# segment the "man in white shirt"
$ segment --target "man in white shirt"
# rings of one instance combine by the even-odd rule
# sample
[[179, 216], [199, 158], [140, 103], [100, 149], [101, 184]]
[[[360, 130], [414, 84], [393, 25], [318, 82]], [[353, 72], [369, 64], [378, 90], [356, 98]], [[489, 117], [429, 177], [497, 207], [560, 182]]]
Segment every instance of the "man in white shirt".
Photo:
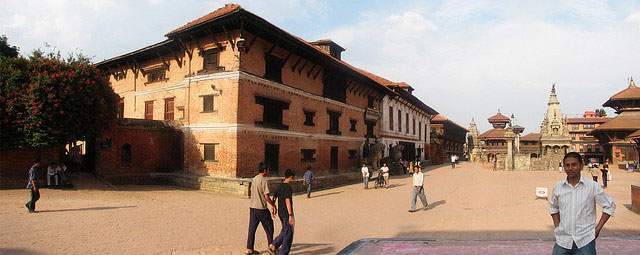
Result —
[[362, 176], [364, 184], [364, 188], [367, 189], [368, 189], [369, 171], [367, 165], [363, 163], [361, 171], [362, 172]]
[[451, 165], [453, 170], [455, 167], [456, 161], [456, 157], [455, 155], [451, 155]]
[[54, 177], [56, 186], [59, 185], [58, 181], [58, 177], [57, 172], [59, 168], [57, 164], [58, 163], [54, 161], [48, 166], [47, 171], [47, 186], [51, 186], [51, 182], [50, 181], [52, 176]]
[[[412, 198], [411, 203], [411, 208], [408, 212], [415, 212], [419, 210], [427, 210], [428, 204], [424, 191], [423, 186], [424, 180], [424, 176], [419, 167], [416, 166], [414, 169], [413, 178]], [[419, 209], [416, 210], [416, 206], [417, 198], [419, 196], [423, 205], [423, 208]]]
[[388, 168], [386, 163], [383, 163], [383, 167], [381, 167], [382, 175], [384, 179], [385, 185], [385, 186], [388, 190], [389, 186], [389, 168]]
[[[613, 214], [616, 206], [614, 202], [598, 183], [581, 176], [580, 172], [583, 167], [582, 156], [578, 153], [572, 152], [565, 155], [563, 162], [564, 170], [567, 175], [567, 178], [555, 184], [549, 201], [550, 207], [550, 212], [555, 226], [554, 233], [556, 240], [553, 250], [553, 254], [596, 254], [596, 248], [595, 241], [604, 225]], [[602, 215], [596, 226], [596, 203], [602, 207]]]

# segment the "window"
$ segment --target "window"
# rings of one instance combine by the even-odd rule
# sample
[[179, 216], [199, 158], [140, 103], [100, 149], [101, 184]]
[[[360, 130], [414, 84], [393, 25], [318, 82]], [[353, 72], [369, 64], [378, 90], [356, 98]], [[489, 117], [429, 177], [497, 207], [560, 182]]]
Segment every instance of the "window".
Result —
[[126, 78], [126, 72], [118, 72], [113, 74], [115, 80], [121, 80], [125, 78]]
[[572, 129], [574, 130], [578, 130], [579, 128], [579, 124], [572, 124]]
[[208, 72], [220, 70], [224, 69], [220, 67], [219, 62], [219, 55], [220, 49], [218, 48], [214, 48], [216, 49], [212, 49], [204, 51], [203, 56], [203, 72]]
[[340, 73], [341, 72], [331, 68], [326, 68], [323, 72], [323, 96], [342, 102], [346, 102], [346, 75]]
[[131, 166], [131, 145], [127, 143], [126, 143], [122, 146], [121, 153], [121, 167], [124, 168], [130, 168]]
[[165, 100], [164, 119], [167, 120], [173, 120], [174, 118], [174, 98], [166, 98]]
[[117, 118], [124, 118], [124, 98], [121, 98], [119, 101], [117, 109]]
[[389, 130], [392, 131], [393, 131], [394, 127], [394, 123], [393, 108], [392, 106], [389, 106]]
[[582, 145], [580, 145], [580, 152], [583, 152], [584, 150], [584, 146]]
[[416, 122], [415, 118], [412, 119], [413, 125], [412, 123], [413, 127], [413, 133], [415, 136], [416, 132]]
[[214, 112], [214, 95], [203, 95], [202, 97], [201, 95], [203, 102], [203, 112], [207, 113], [208, 112]]
[[576, 150], [576, 146], [574, 145], [572, 145], [572, 150], [575, 151]]
[[167, 80], [165, 77], [166, 71], [164, 67], [160, 67], [162, 68], [158, 68], [147, 71], [147, 75], [148, 81], [144, 84], [162, 81]]
[[376, 124], [376, 122], [369, 121], [365, 121], [366, 126], [367, 128], [367, 132], [365, 137], [371, 138], [375, 138], [374, 132], [374, 128]]
[[145, 119], [152, 120], [153, 120], [153, 101], [146, 101], [145, 104]]
[[585, 135], [581, 133], [579, 136], [581, 141], [582, 139], [583, 141], [584, 136]]
[[428, 132], [428, 126], [429, 125], [425, 124], [425, 131], [424, 142], [427, 142]]
[[590, 152], [592, 151], [592, 145], [587, 145], [587, 151]]
[[282, 77], [283, 60], [270, 54], [265, 54], [265, 71], [264, 78], [267, 79], [277, 82], [281, 83], [282, 82], [281, 75]]
[[406, 127], [405, 132], [408, 134], [410, 132], [409, 127], [409, 113], [407, 113], [405, 114], [406, 118], [405, 117], [406, 121], [406, 123], [405, 121]]
[[309, 111], [304, 111], [305, 119], [304, 125], [309, 126], [315, 126], [313, 119], [315, 115], [315, 112]]
[[357, 150], [348, 150], [349, 155], [348, 159], [357, 159]]
[[368, 96], [368, 102], [367, 106], [371, 108], [375, 107], [374, 106], [374, 97], [372, 96]]
[[219, 144], [217, 143], [203, 143], [203, 151], [204, 149], [203, 157], [203, 161], [206, 161], [217, 162], [215, 155], [216, 144], [217, 145]]
[[597, 143], [595, 146], [595, 152], [600, 152], [600, 147]]
[[585, 124], [583, 125], [584, 129], [593, 129], [595, 128], [595, 124]]
[[422, 127], [421, 129], [422, 125], [420, 121], [418, 123], [418, 130], [419, 140], [421, 140], [422, 136]]
[[317, 152], [316, 151], [315, 149], [301, 149], [301, 153], [303, 157], [301, 160], [301, 162], [315, 162], [316, 160], [313, 155]]
[[402, 132], [402, 112], [399, 108], [398, 110], [398, 127], [399, 127], [398, 131], [401, 132]]
[[263, 121], [255, 121], [256, 125], [271, 128], [286, 130], [288, 130], [288, 126], [283, 124], [283, 110], [289, 110], [289, 103], [273, 99], [263, 97], [259, 96], [255, 96], [256, 103], [263, 105]]
[[576, 136], [575, 132], [574, 134], [573, 132], [571, 135], [572, 140], [575, 140]]
[[357, 120], [351, 119], [350, 120], [350, 131], [355, 132], [357, 132], [356, 127], [357, 124]]
[[341, 135], [341, 133], [339, 130], [339, 119], [341, 115], [341, 113], [327, 110], [327, 112], [329, 116], [329, 130], [326, 131], [327, 134], [337, 135]]

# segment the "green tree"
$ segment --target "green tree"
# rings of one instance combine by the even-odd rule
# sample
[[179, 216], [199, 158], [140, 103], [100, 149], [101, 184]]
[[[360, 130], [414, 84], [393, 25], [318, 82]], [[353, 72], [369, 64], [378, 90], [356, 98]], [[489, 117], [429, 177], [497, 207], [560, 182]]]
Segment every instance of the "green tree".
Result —
[[19, 48], [16, 46], [10, 46], [8, 43], [8, 39], [6, 35], [2, 35], [1, 37], [0, 35], [0, 56], [11, 57], [9, 58], [14, 58], [18, 57], [19, 53]]
[[2, 121], [0, 138], [1, 148], [15, 148], [49, 146], [54, 146], [85, 139], [97, 134], [111, 123], [115, 117], [118, 97], [96, 67], [91, 64], [88, 59], [80, 54], [74, 54], [65, 59], [58, 54], [44, 54], [40, 51], [35, 51], [29, 59], [0, 57], [0, 117]]

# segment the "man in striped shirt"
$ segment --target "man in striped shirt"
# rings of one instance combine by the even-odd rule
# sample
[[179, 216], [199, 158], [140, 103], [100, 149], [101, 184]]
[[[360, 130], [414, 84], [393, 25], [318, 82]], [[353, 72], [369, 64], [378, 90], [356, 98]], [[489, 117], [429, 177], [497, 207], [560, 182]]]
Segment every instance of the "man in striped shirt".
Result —
[[[555, 227], [554, 232], [556, 240], [553, 250], [553, 254], [596, 254], [596, 248], [595, 241], [604, 225], [613, 214], [615, 209], [615, 203], [599, 184], [586, 178], [581, 177], [580, 171], [583, 169], [583, 163], [582, 156], [578, 153], [572, 152], [565, 155], [563, 162], [563, 167], [566, 174], [567, 178], [555, 184], [549, 201], [550, 207], [550, 212]], [[596, 225], [596, 203], [602, 207], [602, 216]]]

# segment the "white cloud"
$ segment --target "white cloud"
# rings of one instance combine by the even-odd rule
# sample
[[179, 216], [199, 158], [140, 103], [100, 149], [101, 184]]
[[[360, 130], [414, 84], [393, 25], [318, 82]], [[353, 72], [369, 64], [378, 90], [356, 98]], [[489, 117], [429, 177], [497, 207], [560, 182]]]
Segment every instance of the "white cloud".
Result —
[[635, 12], [626, 17], [624, 21], [630, 23], [632, 23], [638, 26], [639, 33], [640, 31], [640, 12]]

